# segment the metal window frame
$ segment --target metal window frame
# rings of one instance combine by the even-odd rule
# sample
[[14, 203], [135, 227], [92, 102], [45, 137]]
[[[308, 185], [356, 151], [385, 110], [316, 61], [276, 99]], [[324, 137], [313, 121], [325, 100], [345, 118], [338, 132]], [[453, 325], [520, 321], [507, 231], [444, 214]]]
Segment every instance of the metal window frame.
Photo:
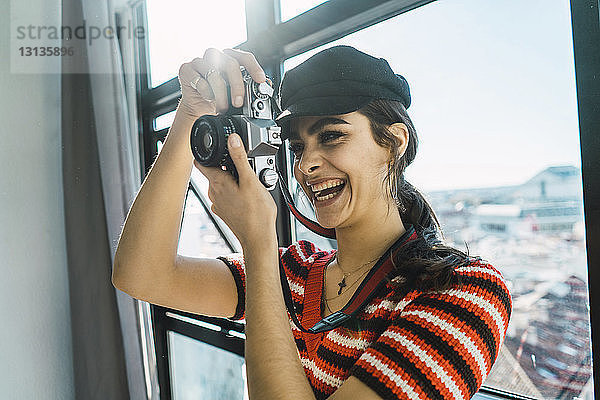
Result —
[[[600, 308], [600, 144], [600, 77], [600, 0], [571, 0], [571, 9], [577, 96], [579, 120], [585, 224], [586, 229], [586, 247], [588, 263], [588, 287], [590, 310]], [[595, 397], [600, 397], [600, 321], [600, 315], [590, 312], [590, 319], [592, 342], [592, 361], [597, 367], [593, 368], [594, 390]]]
[[[277, 84], [282, 76], [283, 60], [436, 0], [331, 0], [280, 24], [279, 0], [246, 0], [247, 41], [237, 47], [253, 52], [268, 74]], [[588, 265], [588, 285], [591, 309], [600, 307], [600, 143], [597, 136], [600, 131], [600, 45], [599, 0], [570, 0], [571, 8], [581, 150], [584, 208]], [[221, 319], [198, 316], [151, 305], [158, 374], [161, 400], [172, 399], [167, 337], [167, 331], [176, 332], [243, 356], [243, 324]], [[138, 77], [137, 81], [139, 134], [141, 149], [142, 170], [147, 174], [157, 153], [157, 141], [164, 141], [167, 129], [154, 131], [153, 119], [174, 110], [181, 95], [178, 80], [174, 78], [154, 88], [150, 87], [148, 40], [137, 48]], [[281, 198], [276, 195], [279, 211], [277, 225], [280, 246], [290, 245], [292, 238], [290, 215]], [[600, 345], [600, 317], [590, 313], [593, 363], [600, 366], [600, 353], [596, 351]], [[482, 399], [506, 398], [511, 399], [527, 399], [528, 397], [482, 386], [477, 396]], [[132, 5], [137, 25], [147, 27], [145, 0]], [[227, 243], [233, 249], [197, 188], [190, 184], [190, 189], [199, 199]], [[173, 317], [174, 314], [220, 326], [220, 331], [205, 328]], [[596, 368], [592, 378], [600, 383], [600, 368]], [[287, 170], [287, 160], [280, 160], [280, 170]], [[595, 395], [600, 397], [600, 390], [595, 389]]]

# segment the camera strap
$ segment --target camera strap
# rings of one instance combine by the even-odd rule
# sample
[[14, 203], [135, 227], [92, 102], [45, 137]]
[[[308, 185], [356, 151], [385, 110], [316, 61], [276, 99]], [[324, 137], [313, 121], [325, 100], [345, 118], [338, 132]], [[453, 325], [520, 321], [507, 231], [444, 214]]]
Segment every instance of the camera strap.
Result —
[[[416, 230], [411, 225], [406, 231], [381, 257], [367, 275], [347, 304], [340, 310], [324, 318], [317, 322], [310, 328], [306, 328], [299, 320], [294, 306], [286, 272], [280, 257], [279, 259], [280, 277], [283, 294], [286, 307], [294, 324], [303, 332], [308, 333], [319, 333], [329, 331], [340, 326], [356, 315], [372, 300], [379, 290], [387, 283], [386, 279], [395, 268], [393, 260], [397, 254], [400, 248], [408, 242], [417, 238]], [[311, 279], [311, 274], [309, 270], [309, 277], [306, 283], [305, 292], [310, 290], [309, 285], [321, 285], [323, 281], [321, 275], [315, 276], [319, 279]], [[328, 262], [332, 258], [328, 258], [322, 267], [326, 268]], [[321, 296], [318, 300], [320, 305]], [[317, 268], [321, 266], [314, 266]]]

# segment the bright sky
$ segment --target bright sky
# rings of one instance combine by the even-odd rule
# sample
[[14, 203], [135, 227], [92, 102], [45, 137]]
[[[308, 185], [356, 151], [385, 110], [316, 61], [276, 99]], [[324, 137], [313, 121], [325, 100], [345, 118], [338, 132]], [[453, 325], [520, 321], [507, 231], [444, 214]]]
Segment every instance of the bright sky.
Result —
[[[407, 171], [407, 179], [425, 191], [453, 188], [469, 188], [519, 184], [550, 165], [572, 165], [580, 167], [580, 156], [569, 0], [439, 0], [344, 38], [334, 44], [350, 44], [373, 55], [386, 58], [396, 72], [406, 77], [411, 87], [412, 103], [408, 111], [421, 138], [417, 158]], [[230, 47], [245, 41], [244, 0], [222, 0], [216, 3], [187, 0], [148, 0], [149, 37], [153, 85], [175, 77], [180, 64], [202, 54], [207, 47]], [[322, 2], [282, 0], [282, 20]], [[302, 60], [289, 60], [289, 66]], [[182, 15], [182, 8], [190, 11]]]

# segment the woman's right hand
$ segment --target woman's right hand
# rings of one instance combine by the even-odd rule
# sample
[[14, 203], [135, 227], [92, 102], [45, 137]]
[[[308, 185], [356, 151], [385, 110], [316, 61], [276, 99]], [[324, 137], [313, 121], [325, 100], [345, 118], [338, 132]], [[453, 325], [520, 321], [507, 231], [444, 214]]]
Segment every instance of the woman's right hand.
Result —
[[231, 95], [231, 102], [234, 107], [238, 107], [243, 104], [244, 88], [240, 67], [242, 65], [256, 82], [261, 83], [266, 81], [265, 73], [252, 53], [234, 49], [228, 49], [221, 51], [214, 48], [208, 48], [202, 58], [196, 58], [189, 62], [181, 65], [178, 76], [181, 88], [182, 97], [178, 107], [178, 112], [182, 112], [188, 117], [195, 119], [203, 115], [223, 113], [229, 109], [226, 80], [229, 84]]

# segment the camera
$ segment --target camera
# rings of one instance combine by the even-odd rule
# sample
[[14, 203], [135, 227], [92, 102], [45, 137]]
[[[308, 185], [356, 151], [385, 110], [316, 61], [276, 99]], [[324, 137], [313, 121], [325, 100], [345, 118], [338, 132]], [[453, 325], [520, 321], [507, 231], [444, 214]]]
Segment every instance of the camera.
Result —
[[202, 116], [195, 121], [192, 127], [190, 140], [192, 153], [200, 165], [211, 167], [218, 167], [231, 172], [237, 180], [237, 172], [228, 151], [227, 144], [228, 135], [236, 132], [241, 138], [248, 155], [248, 161], [263, 185], [269, 190], [274, 189], [279, 178], [275, 168], [275, 156], [281, 144], [281, 128], [277, 126], [273, 120], [273, 86], [268, 82], [260, 83], [255, 82], [247, 71], [241, 66], [242, 75], [245, 89], [244, 104], [238, 108], [231, 107], [225, 114]]

